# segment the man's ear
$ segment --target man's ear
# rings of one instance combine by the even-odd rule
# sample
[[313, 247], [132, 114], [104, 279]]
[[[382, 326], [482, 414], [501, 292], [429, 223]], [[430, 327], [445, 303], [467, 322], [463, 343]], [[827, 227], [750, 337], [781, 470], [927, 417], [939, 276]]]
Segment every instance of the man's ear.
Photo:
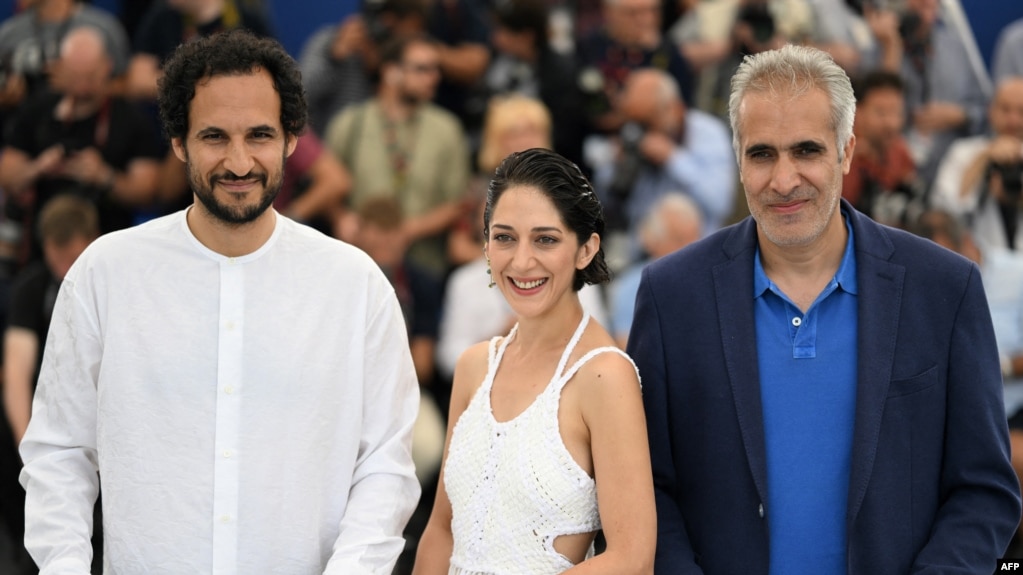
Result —
[[587, 241], [581, 244], [577, 253], [576, 264], [576, 268], [580, 270], [585, 269], [590, 263], [599, 251], [600, 245], [600, 236], [594, 232]]
[[187, 162], [187, 152], [181, 138], [176, 137], [171, 139], [172, 148], [174, 153], [178, 158], [181, 162]]
[[287, 133], [285, 137], [286, 139], [286, 143], [285, 158], [290, 157], [296, 148], [299, 136], [293, 134]]
[[844, 156], [842, 164], [842, 168], [843, 174], [848, 174], [851, 167], [851, 163], [854, 153], [856, 141], [855, 135], [851, 134], [847, 142], [844, 147]]

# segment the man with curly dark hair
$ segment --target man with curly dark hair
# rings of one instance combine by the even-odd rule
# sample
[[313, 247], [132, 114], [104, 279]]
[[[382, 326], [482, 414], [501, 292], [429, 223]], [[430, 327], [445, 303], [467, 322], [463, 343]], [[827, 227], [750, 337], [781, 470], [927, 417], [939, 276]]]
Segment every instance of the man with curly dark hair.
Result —
[[102, 476], [106, 571], [120, 573], [269, 573], [310, 574], [389, 573], [404, 546], [401, 533], [420, 495], [410, 454], [411, 431], [418, 408], [418, 389], [399, 304], [385, 276], [364, 253], [284, 217], [270, 207], [281, 185], [284, 164], [305, 124], [306, 110], [298, 67], [278, 43], [243, 32], [228, 32], [184, 44], [167, 63], [160, 89], [161, 116], [175, 154], [185, 164], [195, 200], [187, 209], [98, 239], [68, 272], [56, 302], [32, 417], [22, 445], [27, 502], [26, 546], [44, 572], [88, 573], [93, 506]]

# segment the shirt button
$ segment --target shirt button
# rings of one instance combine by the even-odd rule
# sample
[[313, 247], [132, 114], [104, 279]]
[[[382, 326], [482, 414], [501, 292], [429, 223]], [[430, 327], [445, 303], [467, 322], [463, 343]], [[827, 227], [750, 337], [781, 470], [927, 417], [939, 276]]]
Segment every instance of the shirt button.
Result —
[[758, 507], [758, 513], [760, 518], [763, 518], [764, 516], [764, 508], [762, 502]]
[[220, 517], [221, 524], [222, 523], [229, 523], [231, 519], [232, 518], [228, 515], [224, 515]]
[[798, 317], [793, 317], [792, 320], [792, 325], [796, 327], [800, 326], [802, 322], [802, 318]]
[[232, 385], [228, 385], [223, 388], [224, 393], [230, 395], [234, 393], [234, 389]]
[[232, 331], [233, 330], [235, 326], [234, 322], [230, 321], [226, 322], [225, 327], [228, 331]]
[[224, 450], [223, 452], [223, 456], [224, 458], [228, 458], [232, 457], [233, 453], [231, 450]]

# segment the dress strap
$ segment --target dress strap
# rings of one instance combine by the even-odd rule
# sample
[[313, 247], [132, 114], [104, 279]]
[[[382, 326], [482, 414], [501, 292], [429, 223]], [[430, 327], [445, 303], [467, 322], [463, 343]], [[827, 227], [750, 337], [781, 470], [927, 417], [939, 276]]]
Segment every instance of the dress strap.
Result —
[[568, 344], [563, 352], [556, 370], [554, 378], [555, 381], [561, 378], [570, 356], [586, 328], [590, 317], [589, 313], [584, 312], [583, 316]]
[[600, 354], [609, 352], [618, 354], [625, 358], [632, 366], [636, 373], [637, 379], [641, 378], [638, 369], [630, 356], [619, 348], [612, 346], [606, 346], [593, 349], [588, 352], [573, 364], [563, 377], [558, 380], [557, 386], [558, 392], [567, 383], [584, 364], [594, 357]]
[[518, 324], [516, 323], [506, 336], [496, 336], [492, 338], [489, 343], [488, 354], [488, 371], [482, 386], [484, 388], [489, 388], [492, 384], [493, 380], [496, 375], [497, 368], [509, 343], [513, 338], [517, 332]]

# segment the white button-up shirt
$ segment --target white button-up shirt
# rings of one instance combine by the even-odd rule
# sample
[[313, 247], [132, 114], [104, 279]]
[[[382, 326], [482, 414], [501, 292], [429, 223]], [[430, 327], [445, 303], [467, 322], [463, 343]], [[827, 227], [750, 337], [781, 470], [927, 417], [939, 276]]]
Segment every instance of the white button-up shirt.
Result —
[[364, 253], [278, 215], [275, 233], [257, 252], [231, 259], [203, 247], [188, 230], [184, 211], [100, 238], [79, 259], [67, 275], [55, 307], [31, 421], [20, 450], [26, 463], [21, 479], [28, 492], [26, 545], [44, 573], [89, 573], [92, 507], [102, 478], [106, 572], [130, 574], [389, 573], [404, 545], [401, 532], [420, 495], [410, 454], [411, 431], [418, 407], [418, 389], [400, 309], [386, 278]]

